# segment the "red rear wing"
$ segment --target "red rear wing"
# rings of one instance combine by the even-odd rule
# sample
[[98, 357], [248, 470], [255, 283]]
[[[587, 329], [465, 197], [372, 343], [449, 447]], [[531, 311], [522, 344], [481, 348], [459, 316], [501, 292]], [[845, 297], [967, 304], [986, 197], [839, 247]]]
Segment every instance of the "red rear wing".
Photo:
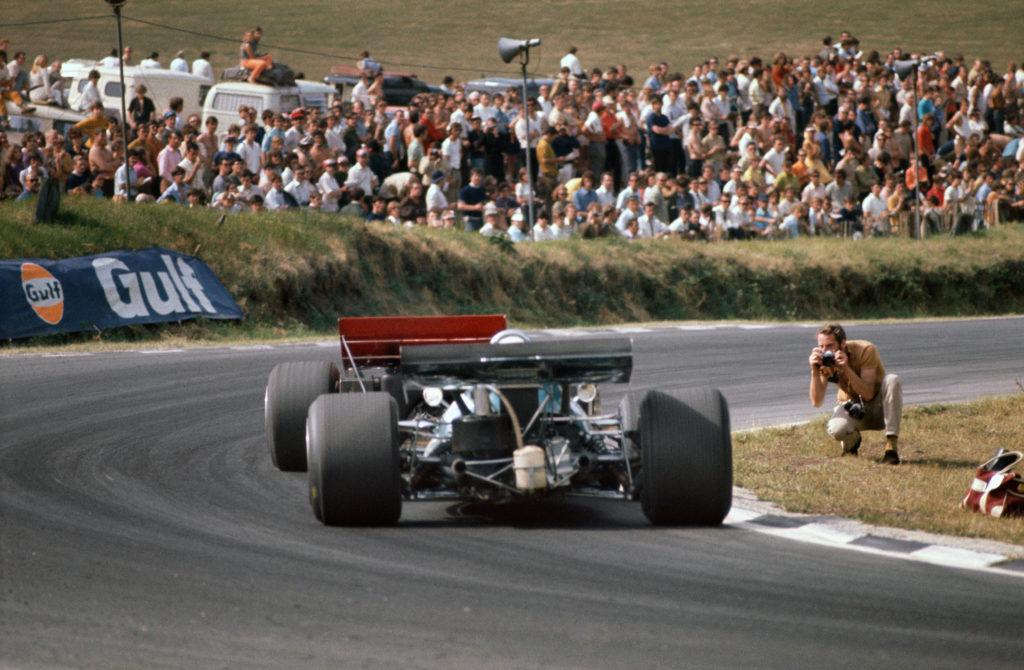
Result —
[[494, 334], [507, 328], [506, 315], [492, 314], [491, 315], [447, 316], [346, 317], [341, 317], [338, 321], [343, 366], [380, 367], [400, 363], [400, 347], [413, 345], [475, 343], [488, 342]]

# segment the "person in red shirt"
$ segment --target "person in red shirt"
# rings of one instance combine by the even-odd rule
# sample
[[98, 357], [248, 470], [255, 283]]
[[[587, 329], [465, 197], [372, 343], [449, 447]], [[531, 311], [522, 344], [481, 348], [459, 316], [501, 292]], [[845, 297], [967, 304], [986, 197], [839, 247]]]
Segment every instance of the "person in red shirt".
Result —
[[934, 139], [934, 135], [931, 129], [934, 117], [931, 113], [926, 113], [922, 118], [917, 130], [917, 135], [918, 149], [920, 154], [930, 159], [934, 156], [936, 150]]

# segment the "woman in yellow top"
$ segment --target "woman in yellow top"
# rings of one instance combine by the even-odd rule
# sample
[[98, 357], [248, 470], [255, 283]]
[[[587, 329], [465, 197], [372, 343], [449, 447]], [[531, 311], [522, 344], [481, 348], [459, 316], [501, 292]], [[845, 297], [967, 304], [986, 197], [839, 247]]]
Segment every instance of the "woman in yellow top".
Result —
[[809, 174], [817, 172], [823, 185], [831, 182], [833, 177], [820, 158], [821, 151], [820, 147], [813, 137], [813, 129], [809, 128], [804, 132], [804, 141], [802, 147], [804, 154], [803, 162]]

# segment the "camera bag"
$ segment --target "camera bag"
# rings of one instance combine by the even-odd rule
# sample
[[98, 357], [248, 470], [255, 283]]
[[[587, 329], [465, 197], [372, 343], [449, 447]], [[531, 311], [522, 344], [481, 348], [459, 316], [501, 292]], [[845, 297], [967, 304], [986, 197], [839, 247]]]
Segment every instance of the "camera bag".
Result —
[[1011, 469], [1024, 458], [1021, 452], [1004, 452], [1001, 448], [993, 458], [979, 466], [960, 507], [976, 512], [996, 517], [1024, 515], [1024, 477]]

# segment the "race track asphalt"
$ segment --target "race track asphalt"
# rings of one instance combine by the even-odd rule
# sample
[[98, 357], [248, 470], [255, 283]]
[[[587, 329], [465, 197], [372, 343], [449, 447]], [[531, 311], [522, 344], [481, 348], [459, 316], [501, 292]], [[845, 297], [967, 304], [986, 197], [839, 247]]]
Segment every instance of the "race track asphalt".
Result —
[[[309, 347], [145, 353], [99, 353], [82, 357], [1, 357], [0, 367], [0, 667], [179, 668], [536, 668], [920, 668], [1007, 667], [1018, 664], [1024, 647], [1014, 617], [1024, 590], [1019, 579], [802, 544], [736, 528], [664, 529], [649, 527], [636, 504], [587, 500], [497, 511], [445, 503], [407, 503], [397, 528], [327, 529], [314, 520], [306, 501], [304, 476], [274, 470], [263, 437], [262, 397], [268, 372], [277, 362], [337, 357], [333, 348]], [[713, 384], [722, 388], [732, 407], [734, 428], [801, 420], [816, 414], [806, 401], [806, 364], [814, 329], [787, 326], [634, 333], [634, 388]], [[1024, 319], [857, 326], [850, 334], [877, 342], [890, 371], [903, 375], [908, 402], [950, 401], [1017, 390]]]

